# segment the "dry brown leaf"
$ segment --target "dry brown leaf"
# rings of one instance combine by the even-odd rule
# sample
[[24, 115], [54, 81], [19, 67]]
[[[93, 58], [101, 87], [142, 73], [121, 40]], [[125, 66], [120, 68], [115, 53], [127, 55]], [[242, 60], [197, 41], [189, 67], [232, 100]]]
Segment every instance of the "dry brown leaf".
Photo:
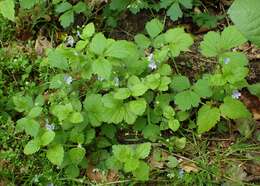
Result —
[[180, 166], [184, 171], [188, 173], [192, 172], [196, 172], [195, 173], [199, 171], [199, 169], [196, 164], [190, 161], [187, 161], [185, 160], [181, 162], [180, 165]]
[[256, 120], [260, 120], [260, 99], [256, 96], [252, 95], [250, 92], [246, 91], [242, 91], [241, 94], [242, 94], [240, 100], [241, 98], [241, 100], [252, 113], [253, 114], [253, 118]]
[[106, 172], [102, 172], [98, 169], [91, 165], [89, 165], [87, 169], [87, 172], [86, 173], [89, 179], [93, 182], [100, 183], [113, 182], [118, 181], [119, 177], [119, 176], [117, 172], [113, 170], [109, 170], [109, 171], [105, 173]]
[[52, 45], [50, 41], [48, 41], [48, 39], [44, 36], [38, 36], [35, 43], [35, 51], [37, 54], [42, 56], [43, 54], [44, 56], [45, 49], [53, 47], [52, 46]]

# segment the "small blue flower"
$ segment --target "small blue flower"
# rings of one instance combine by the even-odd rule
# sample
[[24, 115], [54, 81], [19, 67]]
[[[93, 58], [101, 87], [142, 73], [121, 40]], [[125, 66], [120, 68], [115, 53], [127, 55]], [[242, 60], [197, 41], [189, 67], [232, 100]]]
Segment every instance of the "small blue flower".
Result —
[[67, 42], [67, 46], [73, 47], [75, 42], [74, 38], [72, 36], [68, 36], [66, 40]]
[[119, 78], [117, 77], [114, 78], [114, 83], [117, 88], [119, 85]]
[[230, 58], [224, 58], [224, 64], [228, 64], [230, 62]]
[[55, 129], [55, 125], [53, 124], [45, 124], [45, 128], [50, 131], [53, 131]]
[[239, 91], [235, 90], [234, 90], [232, 94], [232, 98], [236, 99], [240, 99], [238, 98], [242, 95], [241, 94]]
[[152, 70], [156, 69], [157, 67], [157, 66], [154, 60], [154, 56], [152, 52], [148, 57], [149, 64], [148, 67]]
[[64, 82], [65, 80], [66, 84], [70, 85], [71, 84], [73, 80], [71, 76], [65, 75], [64, 78]]
[[184, 170], [183, 169], [179, 169], [179, 177], [182, 178], [183, 178], [184, 174]]

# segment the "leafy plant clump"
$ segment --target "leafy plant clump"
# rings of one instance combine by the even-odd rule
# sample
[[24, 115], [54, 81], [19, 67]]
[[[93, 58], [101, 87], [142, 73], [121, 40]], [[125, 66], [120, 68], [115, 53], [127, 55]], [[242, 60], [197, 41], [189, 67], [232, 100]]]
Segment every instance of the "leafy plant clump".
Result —
[[[146, 24], [144, 34], [139, 33], [134, 37], [134, 41], [107, 39], [102, 32], [97, 32], [93, 23], [86, 25], [80, 35], [80, 39], [73, 48], [67, 47], [62, 44], [53, 49], [49, 49], [47, 57], [39, 60], [37, 82], [30, 80], [26, 83], [39, 88], [33, 89], [22, 89], [12, 97], [13, 107], [20, 117], [16, 122], [16, 132], [26, 132], [30, 139], [24, 148], [25, 155], [42, 154], [53, 164], [64, 170], [69, 177], [79, 177], [81, 169], [86, 169], [87, 165], [95, 164], [98, 168], [108, 171], [108, 169], [130, 173], [138, 180], [145, 181], [149, 180], [150, 165], [145, 162], [152, 149], [154, 143], [166, 140], [170, 151], [183, 149], [187, 140], [177, 134], [185, 128], [188, 121], [193, 119], [195, 110], [195, 133], [202, 134], [211, 130], [222, 120], [231, 120], [251, 117], [251, 114], [239, 99], [241, 89], [248, 86], [246, 79], [248, 72], [248, 60], [245, 54], [231, 50], [247, 41], [241, 33], [233, 26], [229, 26], [221, 32], [210, 32], [205, 35], [200, 47], [202, 55], [214, 58], [218, 61], [212, 74], [204, 74], [193, 83], [186, 76], [173, 72], [171, 66], [180, 54], [188, 51], [193, 42], [193, 37], [180, 27], [170, 29], [165, 31], [163, 23], [158, 19], [153, 19]], [[121, 130], [133, 131], [140, 134], [143, 142], [133, 145], [121, 145], [117, 136]], [[167, 131], [172, 135], [162, 136]], [[69, 9], [62, 12], [73, 11]]]

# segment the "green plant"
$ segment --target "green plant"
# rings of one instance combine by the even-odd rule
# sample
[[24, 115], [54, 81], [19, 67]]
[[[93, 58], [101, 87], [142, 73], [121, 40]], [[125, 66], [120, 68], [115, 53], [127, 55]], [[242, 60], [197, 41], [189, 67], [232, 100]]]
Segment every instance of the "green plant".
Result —
[[235, 0], [231, 7], [230, 7], [228, 12], [232, 21], [233, 21], [236, 27], [241, 31], [243, 35], [255, 44], [259, 46], [260, 46], [260, 36], [259, 38], [260, 32], [260, 26], [259, 28], [260, 23], [259, 16], [260, 18], [260, 13], [259, 9], [260, 3], [258, 0]]
[[149, 143], [142, 143], [144, 144], [134, 145], [114, 145], [112, 148], [113, 156], [109, 159], [106, 162], [108, 166], [108, 168], [115, 170], [120, 170], [120, 169], [124, 170], [125, 174], [131, 172], [136, 179], [139, 180], [144, 181], [148, 181], [149, 179], [149, 169], [150, 171], [149, 165], [142, 160], [146, 158], [150, 153], [151, 148], [151, 144]]
[[[24, 116], [17, 121], [16, 129], [18, 133], [24, 131], [30, 138], [24, 149], [24, 153], [28, 155], [36, 153], [44, 154], [51, 163], [63, 169], [70, 178], [78, 177], [81, 169], [85, 169], [88, 163], [86, 155], [91, 154], [91, 160], [100, 168], [105, 170], [117, 168], [127, 173], [131, 172], [137, 180], [148, 180], [149, 166], [143, 161], [149, 154], [151, 147], [150, 143], [135, 145], [119, 145], [116, 136], [118, 130], [122, 129], [138, 131], [145, 140], [153, 142], [160, 141], [168, 147], [170, 151], [178, 151], [184, 149], [186, 144], [186, 137], [178, 137], [178, 131], [183, 130], [182, 124], [191, 119], [191, 111], [198, 109], [197, 124], [197, 133], [201, 134], [211, 130], [221, 119], [232, 119], [249, 118], [251, 115], [244, 105], [238, 99], [240, 89], [248, 85], [245, 79], [248, 72], [248, 60], [243, 53], [231, 52], [232, 48], [244, 43], [246, 40], [236, 28], [232, 26], [226, 28], [221, 34], [216, 32], [208, 32], [201, 43], [201, 53], [207, 57], [215, 57], [218, 61], [214, 73], [204, 75], [193, 83], [185, 76], [173, 73], [170, 64], [175, 63], [175, 58], [189, 49], [193, 42], [191, 35], [186, 33], [183, 28], [175, 28], [164, 31], [164, 25], [159, 19], [153, 19], [145, 25], [146, 34], [137, 34], [134, 38], [134, 42], [123, 40], [116, 40], [105, 37], [103, 33], [96, 33], [93, 22], [86, 25], [80, 35], [80, 39], [76, 44], [75, 48], [68, 48], [62, 44], [54, 49], [49, 49], [47, 57], [39, 61], [38, 90], [26, 89], [17, 93], [13, 97], [14, 109]], [[166, 131], [177, 136], [165, 137], [161, 135]], [[100, 161], [108, 158], [112, 160], [106, 165]], [[109, 150], [112, 146], [112, 154], [110, 158]], [[152, 49], [150, 53], [146, 53], [147, 49]]]

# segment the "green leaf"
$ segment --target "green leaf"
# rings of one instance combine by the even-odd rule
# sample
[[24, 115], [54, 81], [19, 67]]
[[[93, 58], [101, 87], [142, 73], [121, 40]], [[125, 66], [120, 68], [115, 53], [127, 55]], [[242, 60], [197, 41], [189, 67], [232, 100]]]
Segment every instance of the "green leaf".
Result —
[[164, 107], [163, 108], [163, 116], [168, 119], [170, 119], [174, 117], [175, 113], [174, 109], [170, 106], [168, 105]]
[[[226, 27], [221, 34], [221, 42], [220, 40], [222, 50], [228, 50], [232, 48], [240, 45], [246, 42], [247, 40], [235, 26], [228, 26], [230, 27]], [[260, 21], [259, 24], [260, 26]]]
[[96, 54], [98, 55], [102, 55], [104, 51], [107, 46], [107, 40], [103, 34], [101, 33], [97, 33], [93, 38], [90, 44], [90, 50]]
[[184, 90], [189, 89], [191, 85], [190, 86], [190, 82], [189, 80], [186, 76], [178, 75], [176, 76], [174, 76], [172, 80], [171, 86], [174, 91], [180, 92]]
[[147, 125], [145, 128], [144, 128], [142, 132], [143, 132], [144, 138], [150, 139], [151, 141], [155, 141], [158, 137], [160, 134], [160, 127], [158, 125], [152, 124]]
[[74, 4], [73, 9], [77, 14], [85, 12], [88, 8], [86, 3], [80, 1], [75, 5]]
[[24, 154], [29, 155], [34, 153], [40, 150], [40, 146], [39, 141], [40, 140], [34, 139], [32, 140], [31, 140], [25, 145], [24, 150]]
[[58, 145], [55, 145], [51, 147], [47, 150], [47, 152], [46, 156], [52, 164], [56, 165], [61, 166], [62, 162], [63, 162], [64, 154], [64, 150], [62, 145], [60, 144], [56, 144]]
[[200, 44], [201, 52], [204, 56], [209, 57], [214, 57], [218, 55], [220, 50], [221, 50], [220, 42], [221, 40], [220, 34], [215, 32], [210, 31], [205, 35], [204, 36], [203, 40]]
[[73, 10], [68, 10], [70, 11], [67, 11], [60, 16], [59, 20], [61, 24], [63, 27], [64, 28], [66, 28], [70, 26], [74, 21], [74, 14]]
[[53, 141], [55, 136], [55, 132], [53, 131], [48, 130], [48, 131], [45, 132], [40, 138], [40, 142], [42, 146], [45, 146], [49, 144]]
[[24, 96], [18, 95], [13, 97], [13, 102], [15, 106], [15, 110], [19, 111], [17, 112], [21, 112], [25, 111], [29, 112], [33, 106], [33, 102], [32, 97], [28, 96]]
[[133, 151], [129, 146], [125, 145], [113, 145], [112, 147], [112, 151], [115, 158], [121, 162], [127, 162], [128, 159], [132, 158], [133, 154]]
[[192, 91], [191, 90], [188, 90], [181, 92], [176, 95], [174, 99], [176, 104], [177, 104], [178, 108], [182, 110], [188, 110], [193, 107], [197, 107], [199, 105], [200, 99], [198, 95]]
[[176, 3], [173, 3], [169, 9], [167, 11], [167, 16], [169, 16], [173, 22], [174, 21], [178, 20], [179, 17], [180, 19], [183, 15], [183, 13], [178, 2], [174, 2]]
[[250, 85], [247, 87], [251, 94], [253, 94], [259, 97], [260, 97], [260, 83], [258, 83]]
[[85, 153], [86, 153], [85, 149], [81, 147], [76, 147], [78, 148], [73, 148], [68, 151], [68, 154], [70, 158], [72, 164], [78, 165], [83, 159], [85, 157]]
[[123, 40], [119, 40], [114, 42], [110, 45], [109, 46], [105, 52], [105, 56], [114, 57], [114, 58], [123, 59], [132, 59], [134, 62], [139, 56], [138, 49], [134, 43]]
[[4, 17], [12, 21], [15, 21], [15, 5], [14, 0], [3, 0], [1, 1], [0, 2], [0, 12], [3, 16]]
[[53, 115], [57, 116], [60, 121], [63, 121], [68, 118], [73, 111], [73, 108], [71, 104], [69, 103], [70, 104], [62, 105], [55, 105], [52, 109], [52, 111]]
[[160, 82], [160, 84], [158, 88], [159, 91], [167, 91], [168, 90], [168, 86], [171, 82], [171, 78], [166, 76], [162, 76], [164, 77], [161, 77]]
[[19, 0], [20, 2], [20, 6], [25, 9], [31, 9], [37, 2], [37, 0]]
[[132, 96], [137, 97], [142, 95], [146, 92], [148, 88], [142, 83], [137, 83], [139, 84], [136, 84], [130, 87], [127, 87], [130, 89], [131, 93]]
[[208, 32], [204, 37], [203, 41], [202, 41], [200, 46], [202, 54], [207, 57], [214, 57], [222, 54], [229, 50], [246, 42], [247, 41], [241, 33], [233, 26], [228, 26], [230, 27], [226, 27], [221, 34], [214, 32]]
[[160, 74], [156, 73], [157, 74], [151, 74], [145, 77], [145, 85], [149, 88], [153, 90], [155, 90], [160, 84]]
[[191, 9], [193, 5], [193, 0], [178, 0], [178, 2], [186, 8], [189, 9]]
[[23, 130], [25, 130], [26, 134], [29, 135], [36, 137], [39, 131], [40, 127], [40, 125], [36, 120], [28, 118], [24, 117], [26, 118], [23, 118], [17, 121], [17, 126], [18, 126]]
[[42, 107], [35, 107], [33, 108], [32, 108], [28, 115], [28, 117], [32, 118], [36, 118], [36, 117], [40, 116], [40, 115], [42, 112]]
[[84, 107], [86, 110], [88, 114], [89, 120], [92, 126], [100, 126], [103, 120], [104, 109], [104, 105], [102, 101], [102, 96], [99, 94], [90, 94], [86, 96], [84, 103]]
[[171, 65], [165, 64], [163, 64], [158, 70], [157, 72], [161, 75], [164, 76], [168, 76], [172, 74], [172, 70], [170, 66]]
[[151, 143], [145, 143], [141, 144], [138, 144], [136, 150], [135, 149], [135, 154], [138, 159], [145, 159], [150, 154], [151, 148]]
[[179, 163], [176, 157], [172, 156], [170, 156], [167, 158], [168, 162], [167, 165], [169, 168], [173, 168], [177, 167], [177, 166]]
[[121, 88], [117, 89], [114, 95], [114, 98], [117, 99], [123, 99], [121, 100], [126, 99], [131, 95], [131, 94], [130, 90], [127, 88]]
[[55, 50], [51, 50], [48, 54], [48, 63], [49, 63], [51, 67], [53, 67], [64, 70], [68, 69], [69, 65], [68, 66], [67, 58], [64, 56], [63, 55], [61, 49], [57, 49]]
[[73, 123], [79, 123], [83, 122], [84, 119], [81, 113], [79, 112], [73, 112], [70, 117], [70, 122]]
[[65, 170], [65, 174], [66, 174], [68, 178], [75, 178], [79, 176], [80, 172], [80, 170], [77, 165], [70, 165], [68, 166], [67, 166]]
[[130, 2], [130, 0], [112, 0], [110, 4], [110, 9], [113, 10], [121, 11], [125, 9], [126, 9]]
[[137, 34], [134, 38], [135, 43], [137, 44], [139, 48], [144, 49], [148, 48], [151, 44], [151, 43], [150, 39], [145, 36], [146, 35], [141, 34]]
[[131, 158], [127, 160], [124, 165], [124, 171], [127, 172], [131, 172], [137, 169], [139, 166], [140, 161], [139, 160], [134, 158]]
[[240, 52], [237, 52], [233, 51], [231, 52], [227, 52], [219, 56], [219, 62], [223, 67], [228, 66], [233, 69], [234, 68], [240, 67], [244, 67], [244, 66], [248, 65], [248, 61], [247, 57], [244, 53]]
[[148, 181], [149, 179], [149, 175], [150, 169], [148, 165], [149, 164], [144, 163], [146, 162], [140, 161], [138, 168], [134, 170], [133, 174], [138, 180], [143, 181]]
[[145, 99], [142, 98], [137, 100], [131, 101], [127, 104], [130, 104], [128, 105], [129, 111], [135, 114], [135, 115], [139, 115], [139, 116], [143, 115], [143, 114], [145, 111], [146, 107], [146, 103]]
[[231, 19], [235, 24], [235, 25], [242, 33], [245, 37], [260, 47], [260, 13], [259, 9], [260, 5], [260, 1], [258, 0], [235, 0], [234, 2], [228, 11], [228, 15], [229, 14]]
[[147, 32], [150, 36], [151, 38], [155, 38], [157, 36], [163, 31], [163, 27], [164, 27], [162, 23], [161, 24], [160, 20], [156, 19], [152, 19], [151, 21], [147, 22], [145, 28]]
[[63, 2], [59, 4], [55, 7], [55, 11], [58, 13], [62, 13], [66, 11], [71, 9], [72, 7], [72, 5], [68, 2], [64, 1], [66, 2]]
[[171, 130], [175, 132], [176, 131], [179, 129], [180, 125], [179, 121], [175, 119], [172, 119], [172, 118], [168, 120], [168, 126]]
[[110, 79], [109, 78], [111, 74], [112, 69], [112, 65], [109, 61], [104, 58], [99, 58], [92, 63], [92, 67], [93, 73], [97, 74], [99, 76], [102, 78], [106, 79]]
[[208, 80], [204, 79], [201, 79], [197, 81], [193, 87], [194, 92], [198, 94], [200, 97], [204, 98], [211, 97], [213, 93], [212, 92], [211, 88], [210, 88]]
[[193, 44], [193, 40], [190, 34], [185, 33], [184, 28], [176, 28], [174, 29], [169, 29], [165, 34], [165, 41], [169, 43], [170, 51], [172, 56], [175, 57], [179, 56], [181, 51], [187, 51], [192, 44]]
[[83, 30], [81, 36], [82, 39], [86, 40], [91, 37], [92, 37], [95, 32], [95, 27], [93, 23], [90, 23], [86, 25]]
[[212, 107], [208, 105], [203, 105], [198, 112], [197, 122], [198, 128], [198, 133], [201, 134], [206, 132], [213, 128], [217, 123], [220, 119], [220, 112], [218, 108]]
[[249, 111], [247, 109], [243, 103], [238, 100], [234, 99], [231, 97], [226, 97], [225, 99], [224, 97], [224, 102], [220, 107], [221, 115], [228, 118], [232, 119], [249, 118], [251, 115]]

